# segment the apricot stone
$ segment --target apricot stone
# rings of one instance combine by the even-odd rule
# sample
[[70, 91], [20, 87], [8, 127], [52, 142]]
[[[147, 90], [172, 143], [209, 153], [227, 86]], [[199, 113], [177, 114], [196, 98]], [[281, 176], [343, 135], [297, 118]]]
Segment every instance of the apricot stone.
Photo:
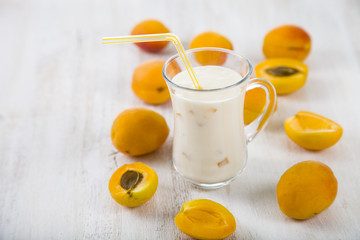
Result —
[[310, 52], [311, 46], [311, 39], [308, 33], [303, 29], [297, 26], [291, 25], [284, 25], [276, 28], [270, 31], [265, 37], [263, 47], [263, 52], [266, 58], [292, 58], [297, 59], [302, 61], [307, 57]]

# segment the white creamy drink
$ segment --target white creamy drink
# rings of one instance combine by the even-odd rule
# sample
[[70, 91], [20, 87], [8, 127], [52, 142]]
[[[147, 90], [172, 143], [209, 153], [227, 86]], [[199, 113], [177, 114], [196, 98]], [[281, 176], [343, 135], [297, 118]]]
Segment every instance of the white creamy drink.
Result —
[[[184, 177], [197, 184], [207, 184], [223, 182], [230, 180], [236, 176], [245, 166], [247, 156], [245, 135], [244, 133], [243, 110], [245, 91], [245, 86], [227, 87], [239, 82], [243, 78], [240, 74], [228, 68], [217, 66], [201, 66], [193, 69], [202, 90], [196, 90], [186, 70], [176, 75], [171, 81], [177, 85], [195, 90], [175, 88], [171, 91], [175, 122], [174, 136], [173, 157], [174, 164], [177, 169]], [[210, 89], [218, 89], [211, 91], [206, 91]]]

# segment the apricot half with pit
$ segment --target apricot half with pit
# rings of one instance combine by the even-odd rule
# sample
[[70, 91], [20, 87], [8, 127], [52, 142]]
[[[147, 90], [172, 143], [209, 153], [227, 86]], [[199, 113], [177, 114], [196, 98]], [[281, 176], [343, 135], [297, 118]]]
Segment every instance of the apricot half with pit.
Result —
[[[168, 33], [170, 32], [168, 28], [161, 22], [157, 20], [152, 19], [148, 19], [143, 21], [139, 23], [132, 29], [131, 34], [132, 35], [153, 34], [164, 33]], [[135, 43], [138, 47], [147, 52], [154, 53], [158, 52], [165, 48], [168, 44], [170, 42], [166, 41], [160, 41], [158, 42], [147, 42]]]
[[263, 52], [266, 58], [292, 58], [300, 60], [304, 60], [308, 55], [310, 51], [311, 47], [311, 39], [308, 33], [303, 29], [297, 26], [291, 25], [284, 25], [276, 28], [270, 31], [265, 37], [263, 47]]
[[[232, 50], [233, 48], [232, 44], [229, 39], [222, 35], [216, 32], [212, 31], [208, 31], [198, 35], [191, 41], [190, 45], [190, 49], [207, 47], [211, 47], [222, 48]], [[214, 51], [204, 51], [202, 52], [196, 52], [195, 55], [196, 60], [202, 65], [222, 65], [226, 60], [228, 54], [220, 52]]]
[[109, 182], [109, 190], [114, 200], [120, 204], [124, 206], [131, 207], [135, 207], [143, 204], [149, 200], [155, 193], [157, 189], [158, 183], [158, 177], [155, 171], [150, 167], [142, 163], [138, 162], [139, 163], [126, 164], [122, 166], [114, 172]]
[[162, 75], [162, 69], [165, 61], [161, 60], [152, 60], [145, 62], [138, 66], [135, 70], [133, 74], [132, 84], [132, 88], [134, 92], [139, 98], [148, 103], [153, 104], [160, 104], [165, 102], [170, 99], [170, 94], [165, 81]]
[[287, 94], [295, 91], [303, 87], [306, 81], [308, 72], [308, 68], [305, 64], [298, 60], [287, 58], [272, 58], [274, 59], [269, 59], [262, 62], [255, 67], [256, 76], [260, 78], [264, 78], [270, 81], [274, 86], [278, 95]]
[[332, 146], [337, 143], [340, 139], [342, 135], [343, 131], [342, 127], [337, 123], [327, 118], [317, 114], [311, 112], [303, 111], [299, 111], [296, 115], [285, 120], [284, 124], [284, 128], [286, 133], [292, 141], [302, 147], [311, 150], [321, 150]]
[[280, 209], [286, 215], [295, 219], [307, 219], [321, 212], [329, 207], [335, 199], [337, 194], [337, 181], [331, 169], [326, 165], [317, 161], [303, 161], [292, 166], [282, 175], [277, 185], [277, 198]]
[[165, 141], [169, 133], [169, 129], [165, 119], [159, 114], [151, 110], [140, 108], [131, 108], [133, 109], [128, 109], [119, 114], [112, 125], [111, 134], [112, 144], [121, 152], [128, 155], [135, 156], [146, 154], [154, 151], [160, 147]]
[[175, 222], [178, 228], [184, 233], [194, 238], [199, 239], [221, 239], [225, 238], [229, 236], [235, 231], [236, 227], [236, 222], [234, 216], [222, 205], [216, 202], [206, 199], [198, 199], [189, 201], [183, 204], [182, 208], [179, 213], [175, 217]]

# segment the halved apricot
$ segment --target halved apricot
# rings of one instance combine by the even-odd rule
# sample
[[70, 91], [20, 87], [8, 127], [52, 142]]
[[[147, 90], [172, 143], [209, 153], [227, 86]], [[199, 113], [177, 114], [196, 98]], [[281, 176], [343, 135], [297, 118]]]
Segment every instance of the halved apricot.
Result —
[[287, 58], [272, 58], [274, 59], [269, 59], [262, 62], [255, 67], [256, 76], [260, 78], [264, 78], [270, 81], [274, 86], [278, 95], [287, 94], [295, 91], [301, 88], [305, 84], [308, 72], [308, 68], [305, 64], [298, 60]]
[[337, 181], [331, 169], [326, 165], [317, 161], [303, 161], [292, 166], [282, 175], [277, 185], [277, 198], [280, 209], [286, 215], [295, 219], [307, 219], [321, 212], [329, 207], [335, 199], [337, 194]]
[[155, 193], [157, 189], [158, 183], [158, 177], [155, 171], [150, 167], [142, 163], [138, 162], [139, 163], [126, 164], [122, 166], [114, 172], [109, 182], [109, 190], [114, 200], [120, 204], [129, 207], [135, 207], [140, 205], [148, 201]]
[[[131, 34], [132, 35], [151, 34], [164, 33], [168, 33], [170, 32], [168, 28], [161, 22], [157, 20], [152, 19], [148, 19], [143, 21], [139, 23], [132, 29]], [[170, 43], [167, 41], [161, 41], [159, 42], [149, 42], [135, 43], [138, 47], [145, 51], [152, 53], [155, 53], [160, 51], [168, 45]]]
[[261, 88], [255, 88], [247, 91], [246, 90], [244, 105], [244, 121], [245, 125], [247, 125], [254, 121], [263, 111], [264, 108], [266, 104], [266, 95], [265, 91]]
[[[254, 121], [259, 115], [263, 112], [266, 105], [266, 93], [264, 89], [258, 87], [246, 91], [244, 103], [244, 121], [245, 125], [247, 125]], [[278, 110], [277, 109], [277, 99], [276, 101], [274, 111]]]
[[289, 138], [302, 147], [311, 150], [321, 150], [330, 147], [339, 141], [342, 135], [343, 131], [341, 126], [335, 122], [329, 119], [317, 114], [305, 111], [299, 111], [296, 115], [285, 120], [284, 125], [285, 131]]
[[[191, 41], [190, 45], [190, 49], [206, 47], [214, 47], [227, 49], [232, 50], [233, 48], [232, 44], [229, 39], [222, 35], [216, 32], [212, 31], [208, 31], [198, 35]], [[196, 60], [202, 65], [221, 65], [225, 62], [227, 57], [226, 53], [217, 52], [213, 51], [205, 51], [203, 52], [197, 52], [195, 55]]]
[[304, 60], [308, 55], [310, 51], [311, 47], [311, 39], [308, 33], [303, 29], [297, 26], [291, 25], [284, 25], [276, 28], [270, 31], [265, 37], [263, 47], [263, 51], [264, 55], [268, 58], [294, 58], [300, 60]]
[[189, 201], [183, 204], [182, 208], [179, 213], [175, 217], [175, 222], [177, 226], [181, 231], [190, 236], [197, 239], [221, 239], [225, 238], [229, 236], [235, 231], [236, 227], [236, 222], [234, 216], [222, 205], [213, 201], [206, 199], [198, 199]]
[[158, 59], [147, 61], [137, 67], [134, 71], [132, 81], [132, 87], [133, 91], [139, 98], [148, 103], [153, 104], [160, 104], [165, 102], [170, 99], [170, 94], [165, 81], [162, 75], [162, 69], [165, 61]]

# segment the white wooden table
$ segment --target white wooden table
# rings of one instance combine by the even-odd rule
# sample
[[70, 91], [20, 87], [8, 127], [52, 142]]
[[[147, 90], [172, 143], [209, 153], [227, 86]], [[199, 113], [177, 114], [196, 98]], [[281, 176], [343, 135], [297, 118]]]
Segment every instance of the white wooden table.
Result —
[[[359, 0], [317, 1], [305, 0], [301, 1], [189, 0], [130, 0], [76, 0], [51, 1], [47, 0], [1, 0], [0, 8], [0, 239], [190, 239], [178, 230], [173, 219], [185, 201], [200, 198], [208, 198], [223, 204], [234, 214], [237, 222], [237, 231], [228, 239], [360, 239], [360, 51], [360, 4]], [[148, 18], [160, 19], [175, 33], [181, 36], [186, 47], [195, 35], [207, 30], [217, 31], [230, 38], [236, 50], [256, 64], [264, 59], [261, 51], [263, 38], [270, 29], [285, 23], [296, 24], [306, 29], [312, 37], [312, 52], [305, 62], [309, 67], [309, 76], [305, 87], [295, 93], [279, 98], [278, 109], [267, 128], [249, 146], [248, 166], [239, 179], [222, 189], [207, 191], [194, 188], [180, 177], [172, 166], [171, 158], [172, 127], [173, 123], [171, 103], [155, 106], [145, 104], [134, 95], [130, 86], [133, 69], [144, 61], [155, 58], [165, 59], [176, 52], [171, 45], [159, 55], [147, 54], [132, 45], [101, 46], [101, 37], [128, 34], [135, 23]], [[330, 166], [337, 177], [339, 188], [336, 200], [328, 210], [306, 221], [295, 221], [282, 214], [276, 201], [276, 185], [283, 172], [292, 165], [303, 160], [319, 160]], [[132, 107], [147, 107], [163, 115], [171, 129], [171, 133], [166, 142], [157, 152], [141, 157], [129, 157], [116, 152], [110, 141], [110, 128], [115, 117], [123, 110]], [[108, 190], [108, 181], [113, 172], [122, 164], [141, 161], [156, 169], [159, 177], [159, 187], [153, 198], [142, 206], [132, 209], [120, 206], [111, 197]], [[344, 130], [343, 138], [334, 147], [318, 152], [307, 151], [294, 144], [283, 131], [283, 121], [300, 110], [312, 111], [330, 118], [341, 124]]]

